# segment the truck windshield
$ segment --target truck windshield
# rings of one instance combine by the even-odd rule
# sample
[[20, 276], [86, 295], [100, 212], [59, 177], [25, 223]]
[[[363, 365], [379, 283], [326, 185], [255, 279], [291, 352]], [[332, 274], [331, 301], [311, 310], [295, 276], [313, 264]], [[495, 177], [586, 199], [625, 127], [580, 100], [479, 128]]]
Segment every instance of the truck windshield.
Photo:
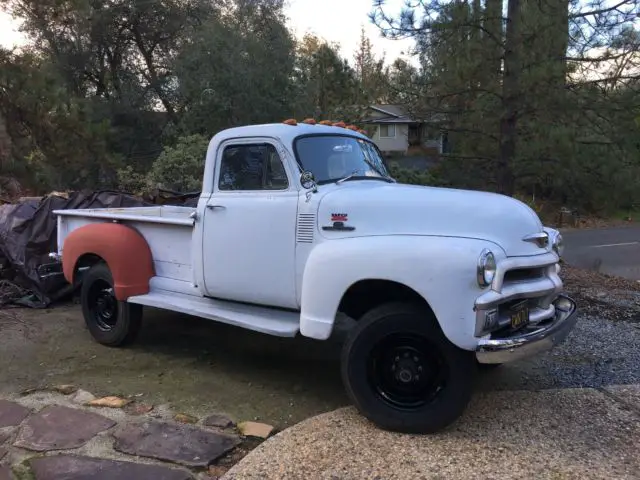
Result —
[[316, 135], [298, 138], [294, 144], [298, 162], [305, 171], [309, 171], [313, 173], [316, 183], [320, 184], [352, 179], [374, 179], [388, 181], [393, 181], [384, 165], [383, 160], [378, 150], [371, 142], [355, 137], [339, 135]]

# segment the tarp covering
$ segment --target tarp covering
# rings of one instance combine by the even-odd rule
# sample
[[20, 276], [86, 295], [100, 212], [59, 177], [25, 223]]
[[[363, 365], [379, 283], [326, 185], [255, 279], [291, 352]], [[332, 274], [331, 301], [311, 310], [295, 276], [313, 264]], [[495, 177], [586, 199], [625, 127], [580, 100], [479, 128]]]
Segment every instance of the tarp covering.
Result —
[[[149, 206], [154, 204], [131, 195], [112, 191], [100, 191], [98, 192], [76, 192], [69, 194], [68, 198], [57, 195], [46, 196], [41, 199], [27, 199], [17, 203], [0, 206], [0, 306], [14, 304], [38, 308], [44, 308], [70, 292], [69, 286], [61, 275], [54, 275], [41, 279], [38, 273], [38, 267], [53, 262], [47, 254], [57, 251], [57, 217], [51, 212], [55, 210], [72, 209], [117, 208]], [[179, 196], [174, 196], [172, 204], [185, 204]]]

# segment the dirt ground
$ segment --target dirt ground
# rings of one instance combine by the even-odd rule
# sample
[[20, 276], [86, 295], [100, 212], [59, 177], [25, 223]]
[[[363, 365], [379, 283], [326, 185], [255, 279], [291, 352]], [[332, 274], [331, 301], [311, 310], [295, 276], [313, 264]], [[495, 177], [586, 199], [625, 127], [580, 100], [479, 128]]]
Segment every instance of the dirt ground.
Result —
[[17, 309], [0, 310], [0, 393], [10, 394], [27, 389], [50, 385], [70, 383], [98, 395], [141, 395], [136, 399], [157, 405], [167, 403], [175, 410], [193, 414], [207, 414], [213, 411], [226, 413], [238, 421], [257, 419], [282, 428], [319, 413], [328, 411], [348, 403], [340, 382], [339, 369], [340, 338], [326, 342], [303, 339], [282, 339], [259, 334], [209, 321], [146, 308], [144, 325], [137, 342], [132, 346], [121, 349], [104, 347], [94, 342], [83, 322], [79, 306], [68, 304], [45, 310]]
[[[171, 312], [146, 308], [143, 327], [137, 343], [122, 349], [104, 347], [95, 342], [84, 325], [79, 305], [65, 304], [47, 310], [17, 309], [0, 309], [0, 394], [13, 394], [26, 389], [69, 383], [97, 395], [135, 396], [136, 400], [154, 405], [169, 404], [173, 410], [199, 416], [213, 412], [226, 413], [237, 421], [256, 420], [267, 422], [281, 429], [310, 417], [348, 404], [339, 375], [339, 355], [346, 324], [327, 342], [302, 338], [282, 339]], [[506, 365], [492, 372], [484, 372], [478, 379], [477, 391], [516, 390], [586, 387], [601, 388], [613, 384], [640, 384], [637, 366], [640, 337], [640, 283], [564, 266], [563, 271], [567, 289], [579, 302], [580, 322], [566, 343], [543, 355]]]

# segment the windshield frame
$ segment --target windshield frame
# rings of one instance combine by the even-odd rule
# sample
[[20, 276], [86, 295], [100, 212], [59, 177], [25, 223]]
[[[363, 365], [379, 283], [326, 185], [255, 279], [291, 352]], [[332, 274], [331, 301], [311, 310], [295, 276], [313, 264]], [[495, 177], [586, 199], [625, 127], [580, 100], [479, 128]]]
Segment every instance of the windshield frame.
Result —
[[[377, 153], [382, 161], [386, 176], [382, 175], [380, 177], [360, 176], [354, 176], [351, 178], [365, 180], [378, 179], [384, 181], [396, 181], [391, 175], [385, 159], [377, 145], [370, 139], [343, 132], [337, 133], [330, 133], [320, 132], [318, 133], [310, 133], [297, 136], [293, 141], [293, 151], [296, 162], [301, 174], [306, 171], [301, 161], [298, 149], [298, 142], [299, 140], [311, 137], [344, 137], [351, 138], [357, 141], [360, 140], [368, 143]], [[333, 183], [335, 183], [341, 179], [337, 178], [335, 179], [331, 179], [319, 181], [316, 181], [317, 185], [323, 185]], [[367, 162], [366, 158], [364, 161]]]

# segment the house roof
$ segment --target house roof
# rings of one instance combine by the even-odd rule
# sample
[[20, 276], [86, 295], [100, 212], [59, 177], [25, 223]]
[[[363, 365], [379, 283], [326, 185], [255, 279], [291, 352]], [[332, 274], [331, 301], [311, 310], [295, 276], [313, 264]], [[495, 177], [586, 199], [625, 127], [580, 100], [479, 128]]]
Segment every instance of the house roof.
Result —
[[408, 117], [407, 111], [404, 106], [400, 105], [388, 104], [381, 104], [379, 105], [371, 105], [370, 108], [393, 117]]
[[402, 105], [386, 104], [379, 105], [370, 105], [368, 109], [374, 110], [383, 115], [383, 116], [365, 118], [362, 123], [413, 123], [417, 121], [409, 115], [406, 108]]
[[362, 120], [362, 123], [385, 124], [418, 123], [441, 123], [445, 121], [446, 115], [442, 113], [433, 113], [421, 118], [417, 118], [411, 115], [408, 108], [402, 105], [394, 104], [378, 104], [376, 105], [370, 105], [369, 109], [378, 112], [378, 114], [382, 114], [382, 116], [370, 116]]

